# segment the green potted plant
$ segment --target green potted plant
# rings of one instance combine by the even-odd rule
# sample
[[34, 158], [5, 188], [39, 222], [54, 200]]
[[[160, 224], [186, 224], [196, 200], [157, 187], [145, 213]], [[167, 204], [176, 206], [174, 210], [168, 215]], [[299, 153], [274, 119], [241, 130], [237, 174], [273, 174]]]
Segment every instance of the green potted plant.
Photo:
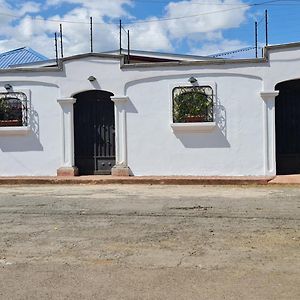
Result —
[[17, 104], [15, 110], [7, 99], [0, 99], [0, 126], [22, 126], [22, 109], [20, 109]]
[[190, 89], [188, 90], [184, 90], [174, 96], [173, 101], [173, 110], [174, 122], [180, 122], [178, 123], [189, 122], [204, 122], [209, 121], [212, 117], [212, 102], [211, 98], [199, 89]]

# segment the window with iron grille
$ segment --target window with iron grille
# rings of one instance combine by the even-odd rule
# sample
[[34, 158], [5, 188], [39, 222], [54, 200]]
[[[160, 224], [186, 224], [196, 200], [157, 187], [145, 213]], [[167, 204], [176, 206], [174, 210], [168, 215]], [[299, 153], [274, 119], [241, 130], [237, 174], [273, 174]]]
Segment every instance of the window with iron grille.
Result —
[[172, 94], [173, 108], [173, 123], [203, 122], [213, 122], [213, 91], [212, 87], [208, 86], [189, 86], [185, 87], [175, 87]]
[[5, 93], [0, 93], [0, 127], [17, 126], [27, 126], [27, 97], [24, 93], [20, 92], [9, 92]]

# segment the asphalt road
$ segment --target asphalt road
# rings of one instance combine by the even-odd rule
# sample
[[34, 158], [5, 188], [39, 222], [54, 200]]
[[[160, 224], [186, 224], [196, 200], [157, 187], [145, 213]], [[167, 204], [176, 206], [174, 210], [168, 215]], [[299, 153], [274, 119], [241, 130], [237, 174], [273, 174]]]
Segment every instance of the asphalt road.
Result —
[[81, 185], [69, 186], [60, 185], [44, 186], [0, 186], [0, 299], [73, 299], [205, 299], [300, 299], [300, 232], [299, 227], [300, 213], [300, 188], [274, 187], [159, 186]]

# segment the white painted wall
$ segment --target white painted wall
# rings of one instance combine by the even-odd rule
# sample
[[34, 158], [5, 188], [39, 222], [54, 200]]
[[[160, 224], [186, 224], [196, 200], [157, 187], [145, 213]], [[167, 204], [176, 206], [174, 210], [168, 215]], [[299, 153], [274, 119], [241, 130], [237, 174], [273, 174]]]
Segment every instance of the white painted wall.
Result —
[[29, 101], [29, 132], [25, 135], [0, 135], [0, 176], [55, 175], [56, 171], [60, 164], [60, 154], [61, 140], [58, 138], [60, 134], [60, 121], [59, 123], [60, 111], [58, 105], [53, 100], [58, 97], [58, 87], [49, 85], [45, 85], [41, 82], [17, 82], [9, 81], [13, 83], [15, 91], [19, 91], [30, 90], [31, 94], [31, 98]]
[[[70, 97], [83, 90], [98, 89], [106, 90], [118, 95], [128, 96], [129, 100], [125, 105], [127, 125], [127, 142], [128, 164], [134, 175], [273, 175], [276, 169], [268, 170], [267, 163], [266, 139], [271, 145], [275, 138], [271, 130], [268, 137], [266, 126], [266, 116], [267, 106], [272, 107], [274, 100], [270, 99], [267, 105], [260, 95], [260, 91], [273, 91], [276, 83], [286, 80], [300, 78], [300, 47], [269, 50], [270, 62], [223, 64], [176, 65], [151, 67], [127, 67], [120, 69], [120, 61], [116, 58], [103, 58], [89, 57], [64, 61], [64, 70], [60, 72], [0, 73], [0, 90], [8, 82], [12, 84], [15, 90], [30, 90], [32, 105], [38, 127], [38, 132], [33, 128], [28, 136], [0, 136], [0, 176], [27, 175], [55, 175], [62, 162], [61, 153], [61, 107], [57, 102], [57, 98]], [[216, 128], [207, 132], [174, 132], [170, 125], [170, 106], [172, 86], [186, 82], [190, 76], [196, 77], [199, 82], [215, 82], [217, 95], [216, 104]], [[92, 75], [98, 80], [91, 83], [86, 79]]]
[[[170, 109], [169, 103], [171, 91], [169, 87], [170, 82], [176, 82], [180, 83], [188, 77], [177, 79], [171, 81], [167, 79], [139, 84], [128, 89], [128, 95], [131, 102], [128, 106], [128, 162], [130, 167], [135, 175], [252, 175], [263, 174], [264, 170], [263, 135], [263, 125], [262, 120], [263, 104], [258, 95], [261, 88], [261, 80], [255, 79], [234, 77], [220, 77], [216, 79], [217, 91], [216, 120], [217, 125], [214, 130], [207, 132], [172, 132], [169, 119]], [[237, 86], [247, 86], [250, 92], [244, 95]], [[198, 76], [198, 81], [201, 86], [201, 81]], [[235, 87], [234, 82], [238, 83]]]

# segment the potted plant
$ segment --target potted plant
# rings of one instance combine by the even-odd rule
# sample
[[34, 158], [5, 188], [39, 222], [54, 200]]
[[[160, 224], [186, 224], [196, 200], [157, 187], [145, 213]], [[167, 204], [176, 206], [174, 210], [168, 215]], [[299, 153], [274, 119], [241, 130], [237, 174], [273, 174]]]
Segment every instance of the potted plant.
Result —
[[22, 109], [18, 103], [14, 105], [6, 99], [0, 99], [0, 126], [6, 126], [4, 127], [11, 126], [22, 126]]
[[179, 123], [188, 122], [206, 122], [212, 120], [212, 102], [211, 98], [199, 89], [189, 89], [175, 95], [173, 99], [173, 111], [174, 121]]

